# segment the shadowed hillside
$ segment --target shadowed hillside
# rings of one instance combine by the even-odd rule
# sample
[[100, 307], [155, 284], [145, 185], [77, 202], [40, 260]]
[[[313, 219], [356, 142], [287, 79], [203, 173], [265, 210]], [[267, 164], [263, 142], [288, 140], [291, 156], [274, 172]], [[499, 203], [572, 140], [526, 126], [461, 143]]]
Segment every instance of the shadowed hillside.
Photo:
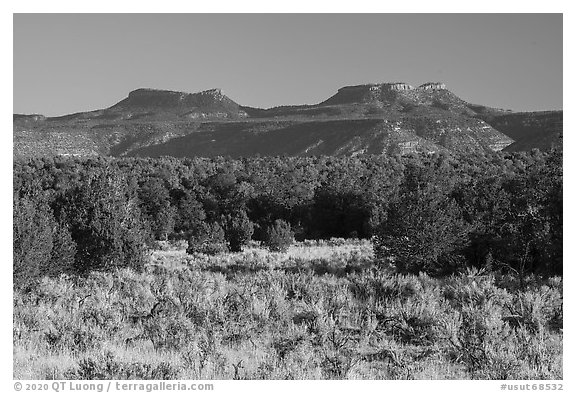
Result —
[[527, 112], [504, 114], [498, 115], [491, 118], [485, 119], [492, 127], [496, 128], [516, 141], [505, 148], [508, 151], [528, 151], [535, 148], [542, 150], [548, 150], [554, 145], [560, 143], [559, 139], [562, 135], [563, 123], [563, 111], [544, 111], [540, 112]]
[[384, 83], [342, 87], [331, 97], [316, 105], [284, 106], [264, 109], [241, 106], [216, 89], [193, 94], [151, 89], [138, 89], [130, 93], [127, 98], [106, 109], [49, 118], [39, 115], [14, 115], [14, 157], [61, 155], [156, 156], [166, 155], [180, 157], [207, 156], [302, 155], [402, 154], [419, 151], [426, 152], [446, 151], [460, 153], [488, 150], [528, 150], [534, 147], [549, 148], [562, 129], [562, 112], [537, 112], [517, 113], [468, 103], [449, 91], [443, 83], [433, 82], [414, 87], [405, 83]]

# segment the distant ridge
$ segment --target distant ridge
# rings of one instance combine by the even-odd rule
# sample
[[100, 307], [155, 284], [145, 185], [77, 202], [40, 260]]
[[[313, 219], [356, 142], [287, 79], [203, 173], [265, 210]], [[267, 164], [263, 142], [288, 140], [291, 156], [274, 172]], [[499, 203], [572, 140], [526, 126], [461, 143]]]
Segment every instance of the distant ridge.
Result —
[[342, 87], [332, 96], [317, 104], [285, 106], [262, 109], [239, 105], [216, 88], [194, 93], [144, 88], [133, 90], [122, 100], [108, 108], [57, 117], [45, 117], [41, 115], [14, 115], [14, 156], [66, 155], [124, 155], [153, 156], [170, 155], [182, 157], [226, 155], [233, 156], [268, 155], [321, 155], [392, 154], [445, 151], [459, 154], [487, 150], [523, 150], [535, 147], [547, 148], [562, 130], [562, 112], [552, 112], [545, 115], [535, 112], [521, 113], [471, 104], [456, 96], [441, 82], [428, 82], [416, 87], [404, 82], [385, 82]]

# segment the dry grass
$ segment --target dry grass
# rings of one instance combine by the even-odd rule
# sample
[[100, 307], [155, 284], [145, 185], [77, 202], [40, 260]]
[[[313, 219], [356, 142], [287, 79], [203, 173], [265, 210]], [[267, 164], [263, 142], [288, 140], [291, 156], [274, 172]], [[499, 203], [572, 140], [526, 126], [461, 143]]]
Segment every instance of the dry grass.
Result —
[[392, 275], [372, 268], [372, 248], [368, 241], [330, 241], [294, 245], [286, 254], [268, 252], [253, 245], [241, 253], [216, 256], [187, 255], [181, 247], [153, 251], [149, 269], [141, 274], [123, 270], [111, 273], [94, 273], [82, 281], [67, 277], [47, 279], [28, 293], [14, 292], [14, 379], [341, 379], [562, 379], [562, 279], [530, 279], [525, 290], [517, 290], [513, 278], [493, 276], [464, 276], [436, 279], [425, 276]]

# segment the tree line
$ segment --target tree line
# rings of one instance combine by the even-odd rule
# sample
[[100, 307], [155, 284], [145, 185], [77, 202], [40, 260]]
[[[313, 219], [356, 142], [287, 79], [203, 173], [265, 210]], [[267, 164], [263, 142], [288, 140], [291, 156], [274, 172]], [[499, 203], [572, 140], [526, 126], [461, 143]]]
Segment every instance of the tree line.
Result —
[[240, 251], [249, 240], [268, 242], [273, 250], [284, 250], [290, 239], [373, 238], [377, 263], [390, 265], [402, 272], [424, 272], [437, 275], [449, 274], [469, 266], [491, 269], [505, 269], [520, 273], [562, 274], [562, 151], [556, 150], [546, 153], [535, 150], [529, 153], [483, 153], [474, 155], [416, 154], [405, 156], [307, 157], [205, 158], [186, 159], [166, 158], [89, 158], [55, 157], [15, 161], [13, 178], [14, 234], [14, 285], [32, 282], [35, 277], [65, 273], [79, 274], [122, 267], [142, 269], [147, 249], [153, 240], [185, 239], [189, 241], [189, 252], [217, 253], [224, 251]]

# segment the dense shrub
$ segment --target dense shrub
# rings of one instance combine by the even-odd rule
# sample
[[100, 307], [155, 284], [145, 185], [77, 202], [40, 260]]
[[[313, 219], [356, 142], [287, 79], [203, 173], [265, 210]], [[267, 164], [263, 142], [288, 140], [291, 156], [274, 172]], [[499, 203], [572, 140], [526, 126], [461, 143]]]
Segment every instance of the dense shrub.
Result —
[[169, 234], [173, 233], [174, 229], [175, 221], [176, 208], [170, 205], [170, 197], [168, 189], [164, 185], [162, 180], [158, 178], [148, 178], [140, 186], [138, 192], [138, 196], [141, 202], [141, 209], [144, 216], [149, 222], [153, 236], [157, 239], [167, 240]]
[[270, 226], [266, 229], [264, 244], [269, 250], [283, 252], [287, 251], [290, 246], [294, 240], [294, 233], [292, 232], [290, 224], [282, 220], [275, 220], [274, 224]]
[[76, 244], [73, 240], [70, 232], [64, 224], [57, 223], [54, 229], [53, 236], [51, 259], [42, 267], [42, 273], [47, 276], [56, 276], [62, 273], [72, 273], [76, 252]]
[[228, 245], [230, 251], [235, 252], [242, 251], [242, 247], [247, 244], [250, 239], [251, 239], [254, 232], [254, 225], [249, 219], [245, 211], [241, 209], [241, 211], [226, 215], [223, 219], [224, 232]]
[[174, 232], [175, 238], [179, 237], [185, 239], [191, 235], [191, 231], [198, 231], [204, 223], [206, 216], [203, 205], [196, 198], [191, 192], [177, 189], [172, 192], [173, 196], [176, 200], [175, 202], [177, 210], [175, 214]]
[[554, 151], [543, 160], [532, 164], [527, 168], [526, 173], [518, 176], [507, 184], [511, 194], [510, 210], [500, 221], [498, 236], [501, 240], [499, 257], [505, 264], [518, 272], [521, 277], [530, 272], [557, 274], [562, 273], [562, 197], [563, 179], [561, 161], [561, 155], [558, 151]]
[[44, 201], [37, 199], [21, 198], [15, 197], [13, 207], [13, 275], [15, 287], [34, 284], [35, 280], [43, 275], [56, 275], [69, 270], [73, 263], [75, 254], [75, 245], [66, 227], [57, 223], [54, 218], [51, 209]]
[[207, 223], [203, 222], [199, 227], [194, 228], [194, 230], [190, 231], [190, 236], [188, 242], [188, 247], [186, 251], [188, 254], [201, 253], [209, 255], [215, 255], [227, 251], [226, 243], [223, 229], [221, 227], [218, 223]]
[[130, 267], [138, 270], [142, 268], [145, 260], [146, 244], [149, 239], [139, 208], [135, 190], [127, 186], [127, 179], [112, 169], [105, 169], [88, 174], [89, 178], [82, 184], [69, 190], [58, 199], [56, 203], [59, 220], [67, 225], [76, 245], [76, 254], [74, 269], [79, 273], [84, 274], [94, 270], [109, 270], [120, 267]]
[[333, 187], [323, 187], [316, 190], [310, 221], [308, 225], [310, 234], [314, 237], [326, 239], [333, 237], [353, 237], [353, 234], [365, 237], [370, 233], [369, 223], [370, 215], [370, 210], [361, 194], [346, 192], [346, 190], [334, 190]]
[[447, 179], [438, 175], [438, 171], [411, 165], [407, 169], [398, 199], [391, 203], [386, 216], [377, 231], [374, 242], [376, 255], [381, 261], [390, 263], [400, 272], [416, 273], [421, 272], [432, 274], [444, 274], [453, 272], [464, 267], [465, 260], [463, 254], [465, 248], [468, 244], [468, 236], [472, 226], [464, 221], [461, 210], [456, 202], [446, 191], [441, 183]]
[[41, 265], [51, 259], [52, 248], [53, 244], [53, 230], [55, 223], [51, 212], [46, 204], [41, 202], [23, 198], [14, 200], [13, 237], [14, 235], [13, 246], [13, 268], [14, 286], [22, 286], [28, 280], [33, 280], [40, 275]]

